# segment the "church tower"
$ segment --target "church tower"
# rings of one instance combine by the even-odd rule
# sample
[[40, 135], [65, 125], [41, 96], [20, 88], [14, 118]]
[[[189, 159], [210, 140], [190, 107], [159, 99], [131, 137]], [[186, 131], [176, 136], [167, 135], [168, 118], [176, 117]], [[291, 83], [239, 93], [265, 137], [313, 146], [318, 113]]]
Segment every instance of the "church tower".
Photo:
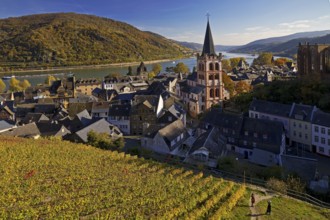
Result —
[[216, 55], [210, 25], [208, 19], [207, 25], [203, 48], [202, 54], [197, 54], [197, 84], [204, 87], [201, 110], [204, 111], [210, 108], [212, 105], [221, 103], [223, 99], [224, 90], [222, 78], [222, 67], [221, 62], [222, 58], [222, 54], [220, 53]]

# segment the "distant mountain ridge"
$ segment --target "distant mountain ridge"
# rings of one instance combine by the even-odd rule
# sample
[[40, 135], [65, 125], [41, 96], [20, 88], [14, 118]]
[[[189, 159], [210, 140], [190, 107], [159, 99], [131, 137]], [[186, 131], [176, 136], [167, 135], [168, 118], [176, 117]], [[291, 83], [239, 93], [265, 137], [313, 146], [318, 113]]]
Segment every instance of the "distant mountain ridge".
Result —
[[271, 52], [275, 55], [293, 57], [296, 53], [299, 42], [309, 42], [313, 44], [317, 43], [318, 44], [330, 44], [330, 30], [324, 30], [326, 31], [303, 32], [280, 37], [269, 38], [265, 39], [257, 40], [242, 46], [230, 50], [230, 52], [237, 53], [252, 53]]
[[[191, 49], [195, 51], [202, 51], [203, 47], [203, 44], [191, 42], [175, 41], [179, 44], [183, 46]], [[218, 51], [227, 51], [232, 50], [240, 46], [226, 45], [215, 45], [215, 50]]]
[[[260, 39], [241, 46], [236, 46], [216, 45], [215, 47], [216, 51], [223, 51], [235, 53], [249, 53], [251, 54], [265, 52], [271, 52], [275, 55], [293, 57], [296, 53], [299, 42], [309, 42], [313, 44], [317, 43], [320, 44], [325, 43], [330, 44], [329, 34], [330, 36], [330, 30], [322, 30], [324, 31], [301, 32], [289, 35], [278, 37], [273, 37], [264, 39]], [[201, 51], [203, 46], [202, 44], [190, 42], [183, 42], [177, 41], [177, 43], [185, 47], [187, 47], [195, 51]]]
[[178, 44], [174, 41], [154, 33], [140, 30], [128, 24], [110, 19], [89, 15], [70, 13], [50, 13], [3, 19], [0, 19], [0, 66], [17, 65], [21, 67], [28, 66], [52, 66], [83, 65], [113, 63], [132, 62], [136, 61], [149, 60], [171, 59], [183, 57], [189, 49]]

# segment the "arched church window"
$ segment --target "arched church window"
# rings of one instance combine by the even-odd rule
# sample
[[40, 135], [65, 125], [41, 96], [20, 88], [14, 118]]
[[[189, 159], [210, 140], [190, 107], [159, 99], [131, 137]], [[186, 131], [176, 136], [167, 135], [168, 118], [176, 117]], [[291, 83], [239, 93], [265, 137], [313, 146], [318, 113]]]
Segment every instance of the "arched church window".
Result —
[[210, 89], [210, 97], [213, 98], [214, 96], [214, 90], [212, 89]]
[[215, 66], [215, 70], [220, 70], [220, 66], [219, 63], [216, 63]]
[[209, 66], [209, 70], [214, 70], [214, 68], [213, 63], [210, 63]]

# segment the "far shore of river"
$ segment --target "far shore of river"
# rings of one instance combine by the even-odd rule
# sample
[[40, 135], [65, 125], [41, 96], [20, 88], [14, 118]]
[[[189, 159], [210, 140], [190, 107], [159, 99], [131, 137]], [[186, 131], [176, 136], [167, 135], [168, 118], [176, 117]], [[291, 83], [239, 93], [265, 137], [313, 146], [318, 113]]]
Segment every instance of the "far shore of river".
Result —
[[[20, 73], [29, 73], [33, 72], [37, 73], [42, 72], [64, 71], [80, 69], [99, 68], [113, 67], [132, 66], [137, 66], [142, 62], [140, 61], [136, 62], [116, 63], [107, 64], [91, 65], [72, 66], [54, 67], [50, 67], [46, 68], [40, 67], [37, 69], [31, 69], [17, 70], [5, 71], [1, 71], [0, 73], [2, 76], [7, 75], [13, 74], [16, 75], [23, 75]], [[165, 62], [171, 61], [176, 59], [162, 59], [163, 60], [142, 61], [146, 64], [149, 64]]]

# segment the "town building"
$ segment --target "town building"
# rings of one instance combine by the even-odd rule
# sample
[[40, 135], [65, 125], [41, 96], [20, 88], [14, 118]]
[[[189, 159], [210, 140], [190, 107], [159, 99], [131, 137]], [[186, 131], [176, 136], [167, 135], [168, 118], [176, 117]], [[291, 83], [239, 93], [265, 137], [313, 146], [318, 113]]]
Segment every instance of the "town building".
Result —
[[86, 95], [92, 95], [92, 91], [96, 88], [101, 88], [101, 82], [99, 80], [95, 79], [78, 79], [77, 81], [76, 79], [75, 85], [76, 91], [82, 93]]
[[329, 113], [325, 113], [319, 110], [314, 113], [314, 116], [312, 122], [312, 144], [313, 152], [318, 152], [316, 153], [321, 154], [329, 157], [330, 155], [330, 115]]

